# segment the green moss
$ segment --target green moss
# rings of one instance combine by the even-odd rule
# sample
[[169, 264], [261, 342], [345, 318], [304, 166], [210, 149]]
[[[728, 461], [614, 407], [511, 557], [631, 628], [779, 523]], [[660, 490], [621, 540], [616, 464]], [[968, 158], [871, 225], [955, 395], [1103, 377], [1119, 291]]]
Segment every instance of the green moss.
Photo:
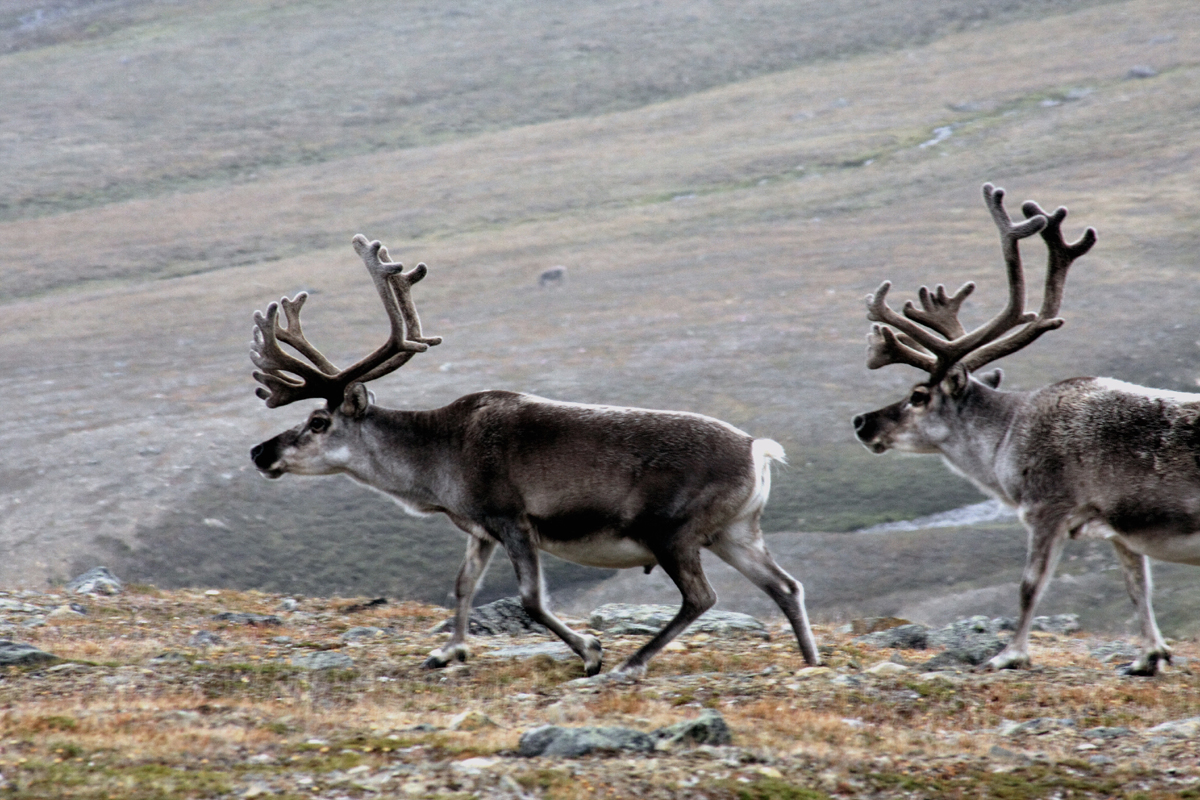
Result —
[[796, 785], [780, 779], [764, 777], [747, 786], [742, 786], [738, 784], [726, 783], [729, 787], [735, 789], [738, 800], [830, 800], [829, 795], [814, 789]]

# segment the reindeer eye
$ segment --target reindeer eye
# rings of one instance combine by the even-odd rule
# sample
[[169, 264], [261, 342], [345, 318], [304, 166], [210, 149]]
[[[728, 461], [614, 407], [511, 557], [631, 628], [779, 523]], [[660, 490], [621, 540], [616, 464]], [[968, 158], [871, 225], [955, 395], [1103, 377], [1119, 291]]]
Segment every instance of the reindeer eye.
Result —
[[309, 423], [309, 427], [311, 431], [318, 433], [325, 431], [329, 426], [329, 420], [324, 417], [314, 417]]
[[922, 388], [913, 390], [909, 400], [910, 405], [917, 406], [922, 406], [928, 403], [930, 397], [929, 390]]

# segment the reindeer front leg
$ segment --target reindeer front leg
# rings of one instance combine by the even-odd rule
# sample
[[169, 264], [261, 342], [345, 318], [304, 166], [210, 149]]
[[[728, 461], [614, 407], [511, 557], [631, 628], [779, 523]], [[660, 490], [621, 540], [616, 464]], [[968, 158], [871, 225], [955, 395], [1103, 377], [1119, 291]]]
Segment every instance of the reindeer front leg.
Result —
[[1157, 674], [1159, 661], [1171, 662], [1172, 652], [1165, 642], [1157, 626], [1152, 604], [1152, 577], [1148, 557], [1133, 551], [1114, 537], [1111, 542], [1120, 561], [1127, 590], [1135, 606], [1144, 648], [1138, 657], [1127, 669], [1128, 675], [1151, 676]]
[[456, 612], [454, 629], [450, 641], [441, 647], [431, 652], [423, 666], [428, 669], [444, 667], [456, 660], [465, 661], [470, 653], [465, 641], [469, 626], [470, 609], [480, 578], [486, 569], [498, 542], [488, 537], [469, 532], [466, 554], [455, 582]]
[[1065, 544], [1064, 516], [1060, 511], [1043, 508], [1023, 514], [1023, 519], [1029, 532], [1027, 560], [1020, 588], [1020, 617], [1011, 641], [1002, 651], [987, 662], [987, 667], [994, 670], [1027, 667], [1030, 663], [1028, 652], [1028, 640], [1036, 608], [1055, 570]]
[[544, 589], [538, 549], [534, 543], [532, 527], [525, 523], [523, 525], [505, 521], [489, 527], [505, 547], [516, 572], [522, 606], [528, 615], [560, 637], [584, 662], [585, 674], [590, 677], [601, 671], [603, 653], [601, 643], [596, 637], [577, 633], [563, 623], [544, 604]]

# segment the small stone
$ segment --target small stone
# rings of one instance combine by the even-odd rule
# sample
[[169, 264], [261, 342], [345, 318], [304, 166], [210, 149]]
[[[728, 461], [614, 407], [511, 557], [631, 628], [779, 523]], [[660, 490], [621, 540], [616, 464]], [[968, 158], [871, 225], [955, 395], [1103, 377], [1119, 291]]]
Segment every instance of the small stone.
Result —
[[869, 617], [865, 618], [852, 620], [850, 624], [850, 632], [856, 635], [862, 635], [879, 632], [906, 625], [914, 624], [909, 620], [895, 617]]
[[216, 634], [212, 632], [204, 630], [200, 630], [195, 633], [189, 641], [190, 645], [196, 647], [203, 647], [218, 646], [222, 644], [221, 638]]
[[458, 714], [449, 721], [448, 729], [452, 731], [476, 731], [484, 728], [493, 727], [498, 727], [496, 723], [488, 716], [478, 711], [471, 710]]
[[1200, 717], [1192, 717], [1163, 723], [1146, 730], [1145, 733], [1149, 735], [1163, 735], [1178, 738], [1194, 738], [1200, 731]]
[[907, 667], [890, 661], [883, 661], [865, 670], [866, 673], [883, 676], [891, 676], [905, 673], [909, 671]]
[[223, 612], [213, 616], [213, 620], [239, 625], [258, 626], [279, 626], [283, 624], [282, 619], [274, 615], [266, 615], [254, 613], [232, 612]]
[[821, 666], [815, 666], [802, 668], [796, 672], [794, 676], [801, 680], [805, 680], [813, 678], [832, 674], [833, 670], [827, 667]]
[[351, 669], [355, 666], [353, 659], [344, 653], [333, 651], [320, 651], [314, 653], [296, 656], [290, 658], [290, 663], [294, 666], [304, 669], [315, 671], [331, 669]]
[[368, 639], [382, 638], [385, 634], [384, 630], [377, 627], [363, 626], [351, 628], [342, 634], [340, 638], [347, 642]]
[[1159, 74], [1152, 66], [1144, 65], [1136, 65], [1128, 70], [1126, 74], [1126, 79], [1146, 79], [1155, 77]]

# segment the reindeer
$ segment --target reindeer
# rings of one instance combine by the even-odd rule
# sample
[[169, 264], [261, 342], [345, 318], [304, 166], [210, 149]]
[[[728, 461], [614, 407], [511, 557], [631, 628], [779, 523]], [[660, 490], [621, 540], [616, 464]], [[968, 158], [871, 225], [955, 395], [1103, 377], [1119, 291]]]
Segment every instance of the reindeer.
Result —
[[[940, 454], [952, 470], [967, 477], [983, 491], [1016, 508], [1029, 534], [1026, 564], [1019, 591], [1020, 617], [1010, 643], [987, 664], [994, 669], [1028, 666], [1028, 637], [1036, 608], [1068, 538], [1108, 538], [1116, 552], [1139, 622], [1144, 648], [1126, 672], [1152, 676], [1171, 655], [1153, 614], [1150, 558], [1200, 565], [1200, 395], [1145, 388], [1107, 378], [1077, 377], [1027, 392], [999, 392], [1001, 370], [973, 376], [978, 368], [1021, 349], [1064, 322], [1058, 315], [1069, 266], [1093, 247], [1097, 234], [1090, 227], [1077, 242], [1066, 244], [1061, 230], [1067, 208], [1048, 213], [1031, 201], [1022, 206], [1026, 220], [1014, 224], [1003, 207], [1004, 191], [985, 183], [983, 195], [999, 230], [1008, 278], [1008, 303], [998, 315], [968, 334], [958, 320], [959, 307], [975, 287], [970, 282], [948, 297], [944, 286], [919, 289], [920, 310], [908, 301], [899, 315], [885, 302], [891, 283], [886, 281], [867, 300], [868, 318], [875, 323], [868, 337], [868, 367], [874, 369], [893, 363], [908, 364], [929, 373], [902, 401], [853, 418], [857, 439], [876, 454], [892, 448], [907, 452]], [[1049, 251], [1042, 306], [1037, 313], [1025, 312], [1025, 286], [1018, 241], [1039, 232]]]
[[[783, 449], [773, 440], [756, 439], [728, 424], [699, 414], [559, 402], [504, 390], [465, 395], [439, 410], [407, 411], [377, 407], [364, 384], [392, 372], [442, 339], [423, 335], [410, 288], [428, 273], [424, 263], [406, 273], [379, 242], [357, 235], [352, 244], [368, 269], [392, 325], [388, 340], [350, 368], [338, 369], [306, 340], [299, 319], [305, 293], [256, 313], [252, 358], [258, 394], [272, 408], [308, 398], [326, 401], [302, 424], [252, 448], [251, 457], [263, 476], [344, 474], [391, 497], [409, 514], [444, 514], [469, 537], [466, 554], [455, 583], [455, 627], [450, 641], [430, 654], [424, 665], [434, 669], [469, 656], [465, 642], [472, 597], [497, 545], [504, 549], [515, 568], [523, 608], [580, 656], [589, 677], [602, 669], [602, 647], [597, 638], [570, 630], [545, 606], [538, 550], [584, 565], [617, 568], [661, 566], [681, 590], [682, 607], [674, 618], [615, 671], [640, 677], [650, 659], [717, 601], [703, 570], [699, 550], [707, 547], [771, 596], [789, 619], [807, 664], [820, 662], [805, 609], [802, 585], [774, 562], [764, 544], [758, 521], [770, 490], [770, 461], [784, 461]], [[292, 347], [307, 363], [280, 346]]]

